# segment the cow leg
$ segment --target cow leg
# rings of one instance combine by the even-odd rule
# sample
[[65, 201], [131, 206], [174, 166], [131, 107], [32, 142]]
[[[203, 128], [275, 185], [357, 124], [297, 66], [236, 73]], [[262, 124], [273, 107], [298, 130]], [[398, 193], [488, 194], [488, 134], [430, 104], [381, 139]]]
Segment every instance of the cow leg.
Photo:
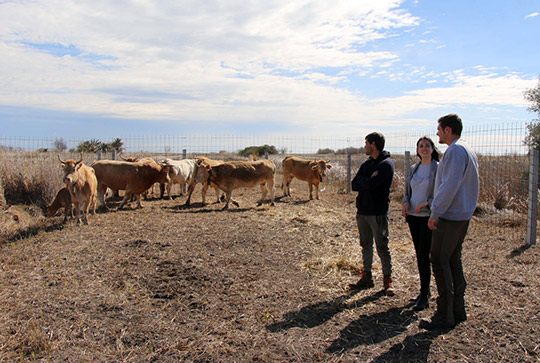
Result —
[[137, 200], [137, 208], [142, 208], [141, 199], [141, 194], [137, 194], [136, 196]]
[[268, 189], [266, 187], [266, 183], [262, 183], [264, 184], [260, 184], [261, 194], [261, 199], [258, 201], [257, 206], [263, 205], [262, 204], [265, 198], [267, 193], [268, 193]]
[[[66, 206], [64, 210], [65, 213], [63, 214], [65, 215], [64, 218], [63, 223], [66, 223], [68, 218], [68, 213], [70, 212], [71, 206], [70, 204], [70, 206]], [[71, 216], [73, 217], [73, 215], [71, 212]]]
[[226, 194], [226, 203], [224, 207], [223, 206], [223, 210], [227, 210], [229, 208], [229, 204], [231, 200], [232, 195], [232, 191], [227, 191]]
[[196, 185], [196, 183], [195, 182], [191, 182], [188, 187], [188, 194], [187, 199], [185, 203], [186, 206], [189, 206], [190, 204], [191, 197]]
[[99, 200], [101, 204], [102, 209], [103, 209], [106, 211], [108, 211], [108, 207], [106, 206], [105, 199], [105, 194], [107, 190], [107, 186], [106, 186], [102, 184], [98, 184], [97, 192]]
[[314, 184], [315, 190], [315, 197], [318, 201], [319, 199], [319, 186], [318, 184]]
[[119, 206], [118, 205], [118, 210], [121, 210], [124, 206], [130, 199], [133, 193], [126, 191], [124, 197], [121, 202]]
[[[216, 194], [217, 202], [215, 203], [219, 203], [221, 202], [220, 197], [220, 192], [218, 187], [216, 186], [214, 186], [214, 189]], [[238, 204], [237, 205], [238, 207]]]
[[312, 194], [313, 184], [310, 182], [308, 182], [309, 188], [309, 199], [312, 200], [313, 198]]
[[91, 201], [92, 215], [95, 215], [96, 207], [96, 195], [94, 194], [93, 196], [92, 194]]
[[267, 185], [270, 192], [270, 197], [271, 205], [274, 206], [274, 180], [272, 177], [272, 179], [268, 181], [268, 185]]
[[83, 219], [82, 217], [83, 224], [88, 225], [88, 214], [90, 207], [90, 200], [86, 201], [87, 202], [82, 203], [83, 211], [82, 209], [83, 215]]
[[76, 224], [79, 225], [80, 225], [81, 220], [80, 217], [81, 212], [80, 209], [79, 202], [74, 202], [74, 204], [76, 211]]
[[284, 175], [282, 184], [283, 190], [283, 195], [286, 196], [291, 196], [290, 193], [290, 184], [293, 178], [288, 175], [286, 176]]
[[172, 180], [171, 182], [166, 184], [167, 194], [167, 199], [171, 200], [171, 192], [173, 184]]

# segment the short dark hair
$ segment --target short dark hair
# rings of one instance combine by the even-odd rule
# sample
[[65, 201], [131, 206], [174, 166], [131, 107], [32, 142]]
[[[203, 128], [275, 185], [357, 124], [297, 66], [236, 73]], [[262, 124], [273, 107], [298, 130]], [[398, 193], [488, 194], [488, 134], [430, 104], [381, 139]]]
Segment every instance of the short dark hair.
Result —
[[463, 124], [461, 118], [456, 114], [450, 114], [443, 116], [438, 119], [438, 123], [440, 124], [443, 129], [447, 127], [451, 128], [453, 134], [460, 136], [463, 129]]
[[367, 143], [375, 143], [376, 148], [379, 152], [383, 151], [385, 144], [385, 139], [383, 135], [381, 133], [377, 132], [373, 132], [369, 134], [364, 138], [369, 142]]

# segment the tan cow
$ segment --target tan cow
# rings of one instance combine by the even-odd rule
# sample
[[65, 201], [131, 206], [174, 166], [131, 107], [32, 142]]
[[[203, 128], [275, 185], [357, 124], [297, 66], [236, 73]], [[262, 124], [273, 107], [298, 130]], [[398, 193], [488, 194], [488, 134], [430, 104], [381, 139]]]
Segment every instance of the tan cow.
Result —
[[210, 159], [206, 157], [202, 156], [197, 159], [194, 169], [193, 174], [194, 176], [191, 180], [188, 186], [188, 196], [185, 205], [190, 206], [191, 196], [195, 188], [197, 183], [202, 183], [202, 204], [206, 206], [206, 194], [209, 187], [213, 187], [216, 193], [217, 203], [221, 202], [220, 201], [220, 193], [218, 187], [211, 182], [209, 186], [208, 179], [209, 175], [208, 171], [203, 165], [215, 166], [219, 165], [223, 163], [223, 161]]
[[256, 205], [261, 205], [267, 194], [269, 188], [271, 204], [274, 205], [274, 190], [275, 164], [270, 160], [262, 160], [258, 161], [235, 161], [225, 162], [216, 166], [204, 165], [204, 168], [209, 172], [208, 182], [213, 183], [220, 189], [224, 191], [226, 195], [226, 203], [223, 209], [228, 209], [233, 190], [242, 187], [246, 187], [251, 188], [260, 185], [262, 196]]
[[303, 159], [293, 156], [288, 156], [282, 161], [283, 171], [283, 180], [282, 185], [284, 196], [290, 196], [290, 184], [293, 178], [295, 177], [300, 180], [307, 181], [309, 188], [309, 199], [313, 199], [312, 190], [315, 185], [315, 198], [319, 200], [319, 184], [326, 175], [326, 170], [331, 168], [331, 165], [327, 161], [323, 160], [312, 161]]
[[137, 208], [141, 208], [141, 194], [150, 188], [155, 183], [167, 183], [171, 181], [168, 174], [169, 167], [156, 163], [152, 158], [144, 158], [137, 162], [132, 162], [109, 160], [96, 161], [92, 165], [95, 171], [98, 182], [98, 196], [101, 204], [104, 209], [108, 210], [104, 198], [107, 188], [115, 190], [125, 190], [125, 195], [118, 208], [121, 209], [129, 201], [131, 196], [135, 195], [137, 199]]
[[66, 223], [69, 214], [73, 219], [73, 211], [71, 199], [71, 196], [67, 187], [62, 187], [57, 193], [53, 201], [47, 208], [47, 217], [51, 217], [55, 216], [60, 208], [64, 208], [64, 214], [65, 214], [64, 218], [63, 223]]
[[84, 224], [88, 224], [88, 211], [93, 204], [92, 213], [95, 214], [95, 198], [97, 186], [97, 181], [94, 169], [83, 164], [82, 159], [82, 154], [79, 161], [77, 161], [70, 159], [63, 161], [58, 153], [58, 158], [63, 165], [64, 175], [63, 180], [70, 194], [71, 200], [76, 210], [77, 225], [81, 223], [81, 211], [82, 213], [82, 219]]

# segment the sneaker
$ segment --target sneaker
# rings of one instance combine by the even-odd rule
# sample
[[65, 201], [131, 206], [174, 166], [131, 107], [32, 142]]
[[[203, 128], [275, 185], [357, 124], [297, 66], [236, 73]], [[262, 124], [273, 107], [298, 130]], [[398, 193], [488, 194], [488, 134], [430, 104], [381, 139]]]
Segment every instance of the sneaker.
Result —
[[392, 279], [390, 275], [388, 275], [383, 277], [383, 281], [384, 291], [386, 296], [394, 296], [395, 294], [394, 290], [392, 288]]
[[365, 271], [361, 270], [360, 273], [361, 277], [357, 282], [353, 284], [349, 284], [349, 289], [354, 290], [361, 290], [370, 288], [374, 287], [374, 284], [371, 271]]

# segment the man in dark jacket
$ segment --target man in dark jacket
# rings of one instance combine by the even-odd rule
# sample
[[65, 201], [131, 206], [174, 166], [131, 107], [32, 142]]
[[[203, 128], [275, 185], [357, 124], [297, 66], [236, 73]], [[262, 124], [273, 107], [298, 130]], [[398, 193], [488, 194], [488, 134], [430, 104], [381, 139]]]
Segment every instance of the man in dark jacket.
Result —
[[365, 151], [369, 158], [361, 166], [352, 183], [352, 190], [358, 192], [356, 200], [357, 213], [356, 218], [358, 227], [363, 259], [363, 268], [360, 272], [362, 277], [357, 283], [348, 285], [350, 289], [367, 289], [374, 286], [371, 269], [373, 260], [373, 239], [382, 265], [384, 291], [387, 296], [393, 296], [391, 273], [392, 271], [390, 251], [388, 245], [388, 216], [390, 200], [389, 196], [394, 172], [394, 164], [390, 157], [390, 153], [384, 150], [385, 140], [382, 134], [375, 132], [368, 134], [365, 138]]

